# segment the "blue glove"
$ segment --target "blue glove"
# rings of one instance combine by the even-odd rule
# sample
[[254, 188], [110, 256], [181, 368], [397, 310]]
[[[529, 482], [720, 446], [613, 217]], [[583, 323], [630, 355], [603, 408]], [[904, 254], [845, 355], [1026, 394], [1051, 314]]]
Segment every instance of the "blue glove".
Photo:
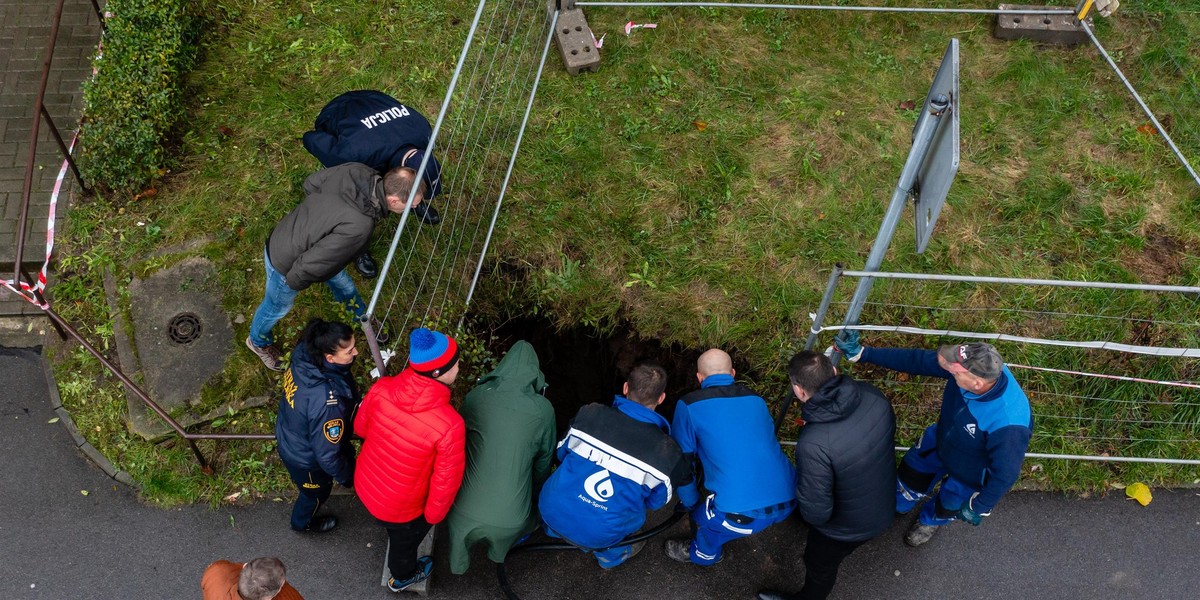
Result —
[[975, 511], [971, 506], [970, 501], [967, 501], [959, 510], [955, 516], [958, 519], [968, 523], [974, 526], [979, 526], [984, 518], [987, 514], [982, 514]]
[[859, 340], [859, 331], [845, 328], [834, 340], [834, 344], [841, 353], [851, 362], [856, 362], [860, 359], [863, 352], [863, 347]]

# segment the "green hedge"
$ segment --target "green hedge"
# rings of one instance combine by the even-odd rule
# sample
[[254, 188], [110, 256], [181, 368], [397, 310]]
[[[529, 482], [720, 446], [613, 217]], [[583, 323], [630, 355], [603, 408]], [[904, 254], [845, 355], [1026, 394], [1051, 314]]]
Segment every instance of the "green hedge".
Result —
[[107, 20], [102, 52], [93, 60], [98, 73], [83, 86], [84, 119], [82, 124], [80, 166], [86, 181], [100, 188], [119, 192], [139, 189], [151, 182], [166, 166], [169, 158], [165, 148], [168, 136], [183, 115], [182, 92], [184, 75], [195, 65], [201, 21], [193, 0], [109, 0], [105, 9], [112, 14]]

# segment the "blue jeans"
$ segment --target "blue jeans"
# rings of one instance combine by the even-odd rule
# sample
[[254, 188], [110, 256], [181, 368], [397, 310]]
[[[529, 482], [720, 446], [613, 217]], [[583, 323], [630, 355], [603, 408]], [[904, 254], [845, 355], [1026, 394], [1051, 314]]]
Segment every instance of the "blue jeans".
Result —
[[735, 539], [746, 537], [762, 531], [774, 523], [784, 520], [794, 509], [794, 503], [767, 516], [752, 518], [739, 515], [728, 514], [718, 509], [715, 504], [715, 495], [711, 494], [692, 510], [691, 517], [697, 527], [696, 536], [690, 547], [690, 558], [692, 563], [704, 566], [712, 565], [720, 560], [724, 544]]
[[[584, 549], [595, 557], [600, 567], [607, 569], [613, 568], [628, 560], [632, 554], [632, 545], [623, 545], [601, 550], [592, 550]], [[566, 539], [548, 526], [543, 523], [545, 533], [553, 538]]]
[[[298, 291], [288, 287], [285, 276], [277, 271], [272, 265], [264, 244], [264, 260], [266, 275], [265, 297], [253, 315], [249, 336], [252, 343], [261, 348], [275, 343], [272, 332], [274, 325], [288, 313], [292, 307]], [[366, 309], [363, 300], [347, 272], [344, 269], [325, 282], [338, 303], [350, 306], [356, 316], [361, 319], [365, 316]]]
[[953, 477], [948, 475], [936, 447], [937, 425], [933, 424], [926, 429], [917, 444], [908, 450], [903, 459], [897, 478], [896, 512], [906, 513], [933, 491], [934, 487], [941, 481], [941, 486], [935, 499], [924, 506], [919, 515], [919, 522], [924, 525], [940, 526], [955, 520], [954, 515], [977, 490]]

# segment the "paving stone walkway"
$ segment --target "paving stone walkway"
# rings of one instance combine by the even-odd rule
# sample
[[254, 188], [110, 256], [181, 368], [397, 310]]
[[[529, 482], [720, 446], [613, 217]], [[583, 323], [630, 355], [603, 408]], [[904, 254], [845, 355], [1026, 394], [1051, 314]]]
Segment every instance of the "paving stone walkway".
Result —
[[[0, 278], [11, 279], [21, 206], [21, 195], [30, 148], [30, 137], [35, 101], [39, 86], [56, 4], [55, 0], [0, 0], [0, 272]], [[81, 102], [80, 85], [90, 73], [90, 58], [100, 37], [99, 21], [90, 0], [66, 0], [64, 6], [50, 77], [44, 103], [67, 143], [77, 127]], [[31, 275], [39, 269], [45, 254], [45, 236], [51, 190], [62, 162], [61, 154], [44, 120], [40, 131], [28, 220], [27, 238], [23, 261]], [[24, 318], [41, 314], [40, 309], [0, 287], [0, 317]], [[65, 215], [70, 193], [65, 192], [58, 205], [58, 219]]]

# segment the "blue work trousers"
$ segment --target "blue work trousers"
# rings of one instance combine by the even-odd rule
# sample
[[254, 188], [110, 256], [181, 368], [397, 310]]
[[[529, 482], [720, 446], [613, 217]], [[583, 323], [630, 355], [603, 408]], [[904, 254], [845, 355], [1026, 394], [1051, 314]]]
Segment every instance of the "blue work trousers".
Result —
[[794, 502], [781, 506], [767, 515], [752, 517], [725, 513], [717, 508], [714, 494], [711, 494], [691, 511], [691, 516], [697, 528], [696, 537], [690, 547], [690, 560], [695, 564], [705, 566], [720, 562], [723, 545], [732, 540], [749, 536], [764, 530], [771, 525], [784, 519], [791, 513], [795, 506]]
[[955, 520], [954, 515], [978, 490], [947, 474], [936, 447], [937, 424], [927, 428], [918, 442], [906, 452], [897, 480], [896, 509], [897, 513], [907, 513], [922, 499], [931, 493], [938, 482], [943, 482], [935, 499], [924, 506], [918, 520], [924, 525], [940, 526]]

